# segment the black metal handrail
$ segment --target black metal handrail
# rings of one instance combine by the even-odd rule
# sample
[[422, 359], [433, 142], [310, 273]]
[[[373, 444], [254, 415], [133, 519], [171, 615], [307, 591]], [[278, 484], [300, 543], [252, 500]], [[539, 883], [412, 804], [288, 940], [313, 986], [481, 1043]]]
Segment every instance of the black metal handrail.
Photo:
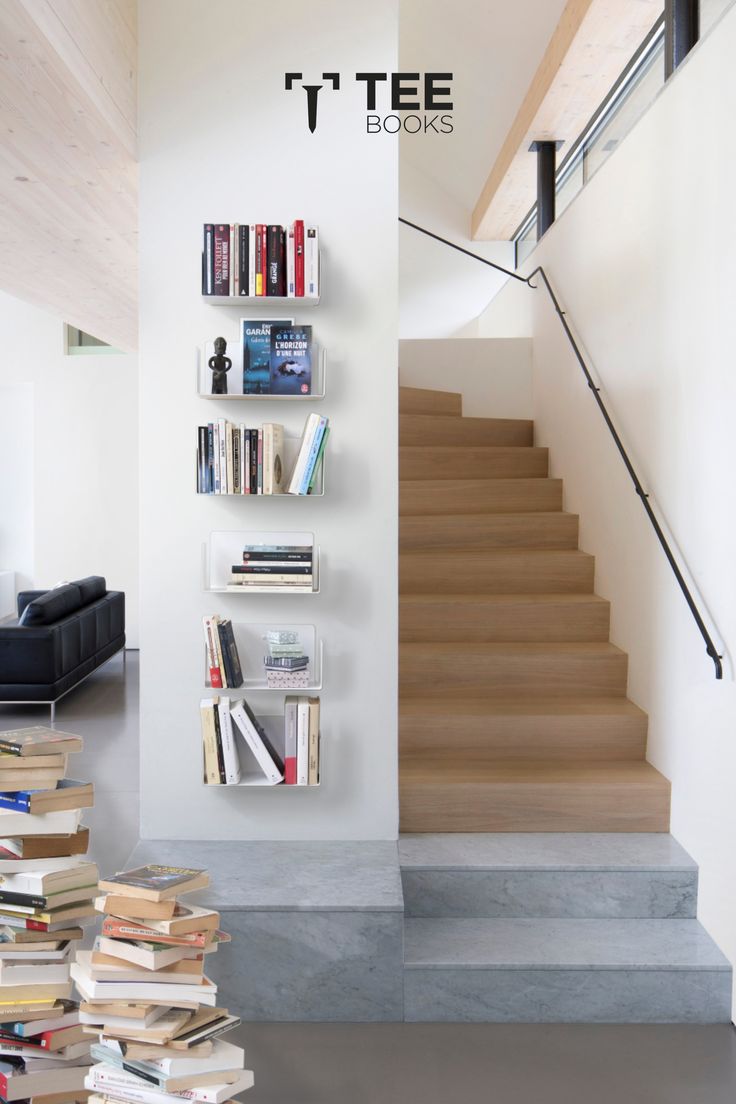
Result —
[[714, 663], [716, 679], [723, 679], [722, 656], [718, 651], [651, 505], [647, 494], [602, 398], [568, 322], [543, 267], [539, 266], [526, 278], [399, 216], [399, 222], [534, 289], [540, 286], [532, 282], [536, 276], [540, 276], [572, 349], [634, 486], [635, 491], [639, 498], [705, 644], [707, 654]]

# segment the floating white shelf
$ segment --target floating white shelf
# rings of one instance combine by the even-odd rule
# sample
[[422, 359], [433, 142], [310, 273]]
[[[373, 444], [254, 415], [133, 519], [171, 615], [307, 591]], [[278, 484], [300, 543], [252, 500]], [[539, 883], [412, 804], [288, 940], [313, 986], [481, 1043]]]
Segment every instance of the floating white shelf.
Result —
[[313, 307], [319, 304], [321, 296], [313, 297], [304, 296], [300, 297], [266, 296], [238, 296], [202, 295], [202, 300], [209, 304], [220, 306], [237, 306], [264, 307], [269, 309], [274, 305], [283, 307], [287, 306], [291, 308], [300, 307]]
[[[235, 531], [212, 531], [202, 549], [203, 588], [208, 593], [248, 596], [265, 594], [274, 595], [312, 595], [320, 593], [320, 546], [315, 544], [313, 532], [239, 530]], [[243, 546], [247, 544], [256, 545], [310, 545], [313, 550], [313, 589], [298, 589], [292, 586], [241, 586], [230, 583], [232, 565], [242, 561]]]
[[[312, 499], [325, 496], [325, 464], [327, 453], [326, 449], [316, 469], [314, 488], [307, 494], [293, 494], [285, 493], [268, 495], [236, 494], [232, 492], [222, 493], [197, 492], [199, 497], [210, 498], [236, 498], [251, 502], [260, 501], [278, 501], [306, 499]], [[284, 466], [287, 473], [286, 481], [287, 485], [297, 459], [302, 438], [298, 436], [284, 434]], [[195, 472], [198, 467], [198, 457], [195, 452]]]
[[[246, 394], [235, 390], [224, 395], [211, 393], [211, 373], [207, 366], [207, 357], [203, 351], [197, 349], [195, 386], [198, 395], [204, 399], [227, 402], [233, 400], [263, 402], [299, 402], [320, 401], [325, 398], [326, 388], [327, 364], [326, 349], [320, 348], [314, 358], [310, 394], [291, 394], [287, 395], [267, 393], [259, 394]], [[242, 380], [242, 358], [239, 351], [233, 350], [233, 366], [228, 375], [228, 386], [234, 386], [236, 380]]]
[[[254, 692], [289, 694], [314, 694], [323, 689], [323, 660], [324, 654], [323, 641], [317, 637], [316, 626], [309, 624], [299, 624], [249, 623], [232, 621], [233, 632], [240, 659], [244, 680], [241, 687], [213, 688], [209, 680], [209, 670], [205, 652], [204, 663], [205, 690], [238, 698]], [[290, 630], [298, 633], [303, 654], [309, 657], [309, 684], [304, 687], [283, 688], [268, 687], [264, 669], [264, 657], [269, 650], [264, 635], [270, 630]]]
[[[320, 789], [324, 775], [324, 741], [321, 731], [319, 745], [319, 781], [312, 785], [288, 785], [282, 782], [275, 785], [269, 784], [258, 766], [252, 753], [241, 733], [234, 727], [242, 772], [240, 782], [235, 784], [208, 785], [203, 780], [202, 784], [208, 789], [219, 790], [242, 788], [254, 788], [292, 792], [297, 791], [301, 792]], [[283, 758], [284, 746], [284, 715], [256, 715], [268, 735], [275, 748]], [[238, 696], [234, 692], [233, 697]]]

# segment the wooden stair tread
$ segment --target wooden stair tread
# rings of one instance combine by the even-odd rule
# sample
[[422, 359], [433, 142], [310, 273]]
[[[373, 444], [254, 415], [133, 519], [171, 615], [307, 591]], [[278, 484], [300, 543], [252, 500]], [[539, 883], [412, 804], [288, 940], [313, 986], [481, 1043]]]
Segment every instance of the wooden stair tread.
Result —
[[401, 550], [421, 550], [449, 548], [461, 550], [502, 548], [577, 549], [579, 516], [561, 511], [539, 511], [535, 512], [491, 513], [479, 513], [448, 515], [429, 514], [425, 515], [405, 514], [400, 517], [399, 535]]
[[584, 787], [616, 784], [658, 786], [669, 788], [670, 782], [646, 760], [563, 763], [557, 760], [519, 761], [505, 761], [491, 764], [483, 761], [470, 761], [468, 756], [461, 762], [439, 758], [435, 760], [425, 755], [421, 759], [401, 760], [400, 782], [403, 787], [418, 784], [433, 784], [444, 787], [458, 784], [489, 787], [511, 785], [569, 784]]
[[[574, 656], [578, 655], [625, 656], [626, 652], [609, 642], [477, 642], [468, 651], [475, 655], [500, 656], [567, 655]], [[455, 642], [412, 642], [400, 644], [399, 653], [430, 657], [449, 654], [457, 655], [459, 649]]]
[[399, 480], [399, 513], [406, 516], [463, 515], [520, 512], [549, 512], [562, 509], [562, 480], [546, 477], [518, 477], [512, 478]]
[[401, 445], [466, 444], [533, 445], [533, 422], [529, 420], [466, 417], [449, 415], [399, 413], [399, 440]]
[[525, 603], [532, 605], [557, 605], [561, 602], [573, 604], [595, 604], [607, 606], [609, 601], [593, 593], [586, 594], [574, 593], [567, 594], [549, 593], [531, 594], [521, 593], [517, 594], [455, 593], [444, 592], [439, 594], [434, 593], [424, 594], [413, 593], [400, 595], [399, 601], [402, 606], [420, 605], [429, 602], [440, 605], [444, 604], [448, 605], [467, 604], [470, 608], [480, 602], [486, 606], [513, 606]]
[[542, 478], [548, 475], [548, 449], [527, 446], [470, 445], [465, 446], [414, 445], [399, 447], [399, 470], [401, 480], [414, 480], [464, 478]]
[[464, 696], [458, 698], [426, 699], [420, 697], [400, 699], [399, 712], [401, 717], [441, 716], [447, 718], [509, 716], [581, 716], [593, 718], [612, 715], [645, 718], [647, 714], [632, 701], [624, 697], [574, 698], [475, 698]]

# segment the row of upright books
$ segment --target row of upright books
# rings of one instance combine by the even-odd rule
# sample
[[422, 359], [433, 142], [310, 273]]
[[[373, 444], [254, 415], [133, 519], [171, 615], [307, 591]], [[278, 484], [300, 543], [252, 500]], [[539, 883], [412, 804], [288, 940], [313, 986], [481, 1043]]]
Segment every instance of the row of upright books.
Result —
[[[287, 696], [284, 705], [282, 737], [283, 755], [275, 743], [276, 732], [269, 733], [253, 712], [248, 702], [218, 695], [200, 701], [203, 754], [203, 779], [206, 785], [237, 785], [243, 783], [246, 772], [248, 785], [318, 785], [320, 781], [320, 698], [304, 696]], [[250, 752], [250, 765], [245, 773], [238, 735]]]
[[203, 229], [202, 276], [202, 294], [206, 296], [318, 298], [320, 291], [319, 230], [299, 219], [287, 226], [276, 224], [204, 223]]
[[293, 464], [288, 466], [285, 455], [284, 427], [276, 423], [266, 423], [256, 429], [249, 429], [243, 424], [237, 425], [223, 419], [198, 427], [196, 492], [203, 494], [268, 495], [286, 494], [307, 495], [314, 492], [329, 433], [328, 419], [312, 413], [308, 418]]

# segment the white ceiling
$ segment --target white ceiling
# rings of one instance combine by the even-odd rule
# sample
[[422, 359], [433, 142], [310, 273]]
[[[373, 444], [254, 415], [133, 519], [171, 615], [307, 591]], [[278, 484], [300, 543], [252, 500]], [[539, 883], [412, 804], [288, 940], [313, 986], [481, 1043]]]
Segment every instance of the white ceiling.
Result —
[[400, 0], [400, 66], [403, 71], [453, 71], [454, 133], [447, 135], [401, 135], [401, 156], [443, 188], [469, 211], [473, 208], [565, 6], [564, 0]]

